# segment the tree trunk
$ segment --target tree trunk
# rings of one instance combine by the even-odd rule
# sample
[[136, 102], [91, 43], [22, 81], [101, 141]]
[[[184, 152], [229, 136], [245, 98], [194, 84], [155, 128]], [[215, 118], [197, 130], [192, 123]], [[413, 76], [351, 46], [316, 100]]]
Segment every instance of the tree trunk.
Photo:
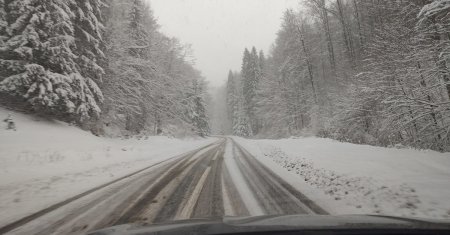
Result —
[[360, 50], [359, 53], [362, 54], [364, 50], [364, 45], [362, 32], [361, 23], [360, 15], [358, 7], [357, 0], [353, 0], [354, 7], [356, 18], [358, 29], [358, 34], [360, 46]]
[[[427, 86], [425, 80], [421, 71], [421, 66], [420, 62], [417, 62], [417, 68], [419, 69], [418, 73], [419, 71], [421, 79], [420, 83], [422, 87], [426, 88]], [[437, 116], [435, 112], [433, 111], [431, 111], [430, 115], [433, 121], [433, 123], [437, 131], [438, 130], [442, 128], [440, 127], [439, 126], [437, 120]], [[428, 94], [426, 94], [427, 100], [430, 103], [432, 103], [432, 100], [430, 95]], [[436, 136], [438, 137], [438, 141], [441, 141], [442, 139], [441, 135], [439, 134]], [[442, 146], [439, 146], [442, 152]]]
[[354, 57], [353, 44], [349, 27], [347, 25], [344, 14], [341, 0], [336, 0], [338, 11], [339, 16], [339, 20], [341, 24], [342, 28], [342, 34], [343, 36], [347, 54], [347, 55], [349, 58], [352, 65], [354, 62]]
[[326, 8], [325, 1], [326, 0], [321, 0], [320, 5], [322, 12], [322, 21], [326, 37], [328, 51], [331, 68], [333, 72], [333, 75], [335, 75], [336, 64], [335, 60], [334, 49], [331, 34], [329, 25], [328, 12]]
[[309, 52], [306, 47], [304, 38], [303, 29], [303, 25], [301, 29], [297, 22], [295, 22], [296, 27], [299, 34], [302, 46], [303, 52], [305, 54], [305, 58], [307, 65], [308, 72], [309, 78], [311, 85], [314, 97], [315, 104], [319, 103], [318, 102], [317, 99], [317, 95], [315, 86], [314, 81], [312, 64], [310, 60], [310, 56]]

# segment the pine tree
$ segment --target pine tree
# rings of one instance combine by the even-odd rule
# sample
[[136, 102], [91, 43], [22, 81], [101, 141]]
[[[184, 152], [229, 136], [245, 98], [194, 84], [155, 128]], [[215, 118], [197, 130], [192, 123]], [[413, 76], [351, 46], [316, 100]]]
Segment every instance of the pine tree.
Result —
[[128, 47], [130, 55], [140, 58], [149, 58], [149, 50], [152, 46], [153, 34], [157, 27], [156, 21], [151, 10], [149, 6], [142, 1], [144, 0], [133, 0], [129, 11], [127, 20], [128, 24], [127, 31], [131, 40], [130, 39]]
[[76, 46], [75, 54], [77, 55], [77, 63], [80, 68], [81, 75], [99, 83], [101, 83], [104, 70], [99, 64], [106, 58], [103, 51], [105, 46], [103, 40], [103, 33], [104, 31], [103, 20], [101, 12], [101, 6], [103, 3], [99, 0], [75, 0], [71, 7], [74, 14], [74, 31]]
[[236, 78], [231, 70], [230, 70], [228, 75], [227, 86], [227, 94], [226, 98], [227, 104], [228, 117], [231, 121], [231, 126], [233, 127], [237, 120], [237, 98], [238, 100], [237, 93], [237, 88], [238, 90], [237, 83], [237, 76]]
[[253, 47], [250, 53], [247, 49], [244, 51], [244, 55], [242, 67], [243, 87], [244, 102], [243, 106], [250, 123], [253, 133], [257, 133], [258, 126], [257, 121], [255, 115], [255, 96], [258, 83], [260, 79], [261, 73], [259, 65], [259, 59], [258, 54], [255, 47]]
[[0, 48], [2, 47], [5, 42], [7, 33], [6, 31], [8, 24], [6, 20], [6, 17], [5, 4], [4, 0], [0, 0]]
[[255, 94], [252, 102], [253, 104], [253, 109], [254, 121], [253, 119], [254, 124], [253, 133], [258, 134], [263, 127], [263, 123], [262, 119], [258, 114], [258, 113], [260, 109], [260, 103], [262, 92], [262, 81], [265, 79], [266, 75], [265, 67], [266, 63], [264, 53], [262, 50], [260, 50], [258, 58], [257, 68], [258, 72], [258, 79], [257, 84], [255, 88]]
[[[120, 1], [111, 1], [111, 12], [107, 23], [107, 46], [108, 69], [107, 78], [104, 84], [104, 89], [107, 97], [105, 108], [109, 114], [104, 117], [108, 122], [112, 122], [124, 129], [134, 134], [144, 131], [148, 123], [153, 120], [155, 133], [161, 133], [161, 109], [163, 109], [165, 100], [162, 94], [164, 84], [157, 83], [156, 79], [158, 75], [156, 70], [157, 66], [151, 59], [152, 46], [151, 41], [155, 23], [153, 17], [147, 7], [142, 0], [135, 0], [131, 2], [123, 3]], [[162, 86], [159, 89], [155, 86]]]
[[261, 77], [260, 78], [264, 76], [265, 68], [265, 63], [266, 65], [265, 60], [266, 60], [264, 54], [265, 53], [261, 50], [260, 50], [258, 58], [258, 66], [259, 72]]
[[[5, 44], [9, 34], [7, 32], [8, 23], [6, 20], [6, 6], [4, 0], [0, 0], [0, 54], [3, 54], [7, 52], [6, 49]], [[6, 73], [6, 69], [2, 63], [0, 63], [0, 83], [3, 78], [9, 75]], [[1, 60], [2, 56], [0, 56]]]
[[237, 119], [233, 126], [233, 135], [235, 135], [245, 137], [249, 137], [253, 135], [250, 123], [250, 121], [247, 115], [243, 106], [243, 101], [242, 99], [239, 103], [237, 113]]
[[83, 77], [77, 64], [75, 31], [73, 22], [74, 12], [71, 11], [70, 2], [66, 0], [30, 1], [13, 0], [4, 8], [7, 21], [7, 38], [1, 50], [0, 60], [1, 70], [5, 71], [0, 79], [0, 91], [23, 98], [36, 110], [57, 116], [66, 120], [73, 120], [80, 121], [97, 116], [101, 111], [97, 103], [102, 101], [102, 93], [96, 83], [90, 77]]
[[196, 133], [200, 136], [204, 137], [210, 133], [210, 131], [207, 114], [206, 111], [206, 105], [205, 101], [203, 97], [203, 90], [202, 86], [197, 80], [193, 80], [192, 85], [193, 94], [192, 95], [192, 106], [190, 116], [191, 121], [195, 127], [196, 129]]

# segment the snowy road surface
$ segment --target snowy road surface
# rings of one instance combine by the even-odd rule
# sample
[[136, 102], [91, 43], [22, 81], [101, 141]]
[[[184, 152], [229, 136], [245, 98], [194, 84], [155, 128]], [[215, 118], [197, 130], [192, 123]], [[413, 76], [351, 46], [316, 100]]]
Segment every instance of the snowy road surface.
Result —
[[80, 234], [97, 229], [120, 224], [137, 222], [142, 223], [149, 223], [192, 218], [221, 217], [225, 215], [238, 216], [270, 214], [327, 214], [321, 208], [260, 163], [242, 147], [230, 139], [224, 138], [198, 149], [169, 159], [130, 176], [114, 182], [91, 192], [34, 215], [7, 225], [1, 225], [0, 233], [8, 232], [12, 234]]

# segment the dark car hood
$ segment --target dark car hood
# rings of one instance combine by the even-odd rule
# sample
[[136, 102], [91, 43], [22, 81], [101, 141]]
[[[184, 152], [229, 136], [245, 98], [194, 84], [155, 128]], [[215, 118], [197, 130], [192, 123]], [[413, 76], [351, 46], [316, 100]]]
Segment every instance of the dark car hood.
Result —
[[165, 223], [152, 224], [148, 225], [144, 224], [131, 224], [119, 225], [89, 233], [93, 235], [119, 235], [156, 234], [160, 235], [179, 234], [229, 234], [245, 232], [284, 231], [292, 230], [343, 229], [437, 229], [450, 230], [450, 221], [432, 220], [425, 220], [414, 218], [406, 218], [386, 216], [370, 215], [343, 215], [339, 216], [319, 215], [283, 215], [281, 216], [232, 217], [226, 217], [214, 219], [194, 219], [173, 221]]

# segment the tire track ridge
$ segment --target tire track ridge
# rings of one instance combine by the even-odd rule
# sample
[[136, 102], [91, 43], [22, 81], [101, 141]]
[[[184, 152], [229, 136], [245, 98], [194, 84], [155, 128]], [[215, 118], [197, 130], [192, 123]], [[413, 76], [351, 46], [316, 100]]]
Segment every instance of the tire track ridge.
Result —
[[[232, 140], [244, 157], [245, 158], [252, 159], [249, 161], [252, 161], [266, 173], [275, 181], [279, 184], [291, 194], [294, 196], [302, 203], [314, 213], [317, 214], [321, 215], [325, 215], [330, 214], [322, 208], [313, 201], [306, 196], [284, 180], [267, 167], [261, 163], [251, 154], [247, 151], [234, 140]], [[255, 165], [253, 164], [248, 164], [251, 165]], [[257, 166], [252, 166], [255, 167]]]
[[[198, 182], [205, 171], [210, 165], [212, 159], [216, 152], [220, 149], [221, 143], [215, 148], [207, 152], [203, 153], [192, 167], [188, 169], [186, 169], [185, 176], [178, 184], [175, 190], [171, 193], [169, 197], [163, 206], [165, 209], [157, 214], [152, 222], [160, 222], [168, 220], [173, 220], [176, 216], [178, 212], [182, 210], [181, 208], [183, 204], [187, 202], [198, 184]], [[208, 164], [205, 164], [205, 161], [208, 161]]]
[[211, 169], [209, 176], [206, 180], [199, 195], [199, 199], [196, 201], [195, 206], [191, 214], [191, 218], [218, 217], [223, 217], [224, 213], [223, 197], [222, 186], [222, 172], [224, 151], [226, 144], [226, 139], [220, 147], [210, 162], [209, 166]]

